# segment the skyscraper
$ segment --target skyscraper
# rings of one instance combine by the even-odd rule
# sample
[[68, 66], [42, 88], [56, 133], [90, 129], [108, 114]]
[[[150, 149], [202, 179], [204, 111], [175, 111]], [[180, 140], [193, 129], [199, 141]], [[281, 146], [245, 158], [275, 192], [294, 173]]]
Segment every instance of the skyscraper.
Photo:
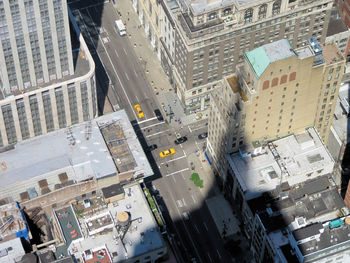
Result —
[[225, 154], [239, 150], [254, 153], [254, 149], [244, 150], [244, 145], [252, 144], [257, 148], [278, 138], [302, 131], [309, 127], [315, 127], [322, 141], [327, 143], [340, 84], [344, 70], [345, 60], [335, 45], [320, 45], [315, 38], [312, 38], [307, 46], [293, 49], [288, 40], [285, 39], [270, 43], [246, 53], [244, 64], [237, 66], [236, 73], [222, 82], [222, 86], [213, 96], [208, 128], [208, 147], [223, 174], [225, 170]]
[[67, 9], [67, 4], [65, 0], [26, 0], [22, 1], [18, 0], [5, 0], [0, 2], [0, 35], [1, 39], [0, 58], [0, 65], [2, 90], [7, 93], [14, 91], [27, 89], [56, 79], [60, 79], [64, 76], [74, 74], [69, 24]]
[[[0, 5], [0, 127], [0, 147], [31, 137], [42, 134], [86, 120], [93, 118], [97, 113], [95, 78], [95, 65], [82, 36], [72, 30], [68, 14], [69, 12], [66, 0], [1, 0]], [[72, 38], [76, 44], [75, 58], [72, 49]], [[75, 31], [80, 30], [75, 26]]]

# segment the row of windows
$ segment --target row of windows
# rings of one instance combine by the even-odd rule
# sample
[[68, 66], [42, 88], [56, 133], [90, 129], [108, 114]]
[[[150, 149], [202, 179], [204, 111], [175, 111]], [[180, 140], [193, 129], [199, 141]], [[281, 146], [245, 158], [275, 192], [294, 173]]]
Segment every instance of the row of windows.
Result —
[[[271, 87], [277, 86], [279, 82], [280, 85], [286, 83], [288, 79], [288, 75], [284, 74], [286, 75], [282, 75], [280, 79], [276, 77], [272, 79], [271, 83]], [[263, 90], [268, 89], [270, 86], [270, 82], [269, 80], [265, 80], [263, 84]], [[296, 78], [296, 72], [293, 72], [289, 74], [289, 81], [294, 81]]]

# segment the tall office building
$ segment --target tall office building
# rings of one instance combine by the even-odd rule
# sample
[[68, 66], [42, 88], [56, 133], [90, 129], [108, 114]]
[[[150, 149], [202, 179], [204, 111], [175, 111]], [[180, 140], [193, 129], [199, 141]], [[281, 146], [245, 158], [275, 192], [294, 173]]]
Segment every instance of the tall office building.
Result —
[[[96, 116], [96, 111], [95, 65], [81, 34], [72, 30], [68, 14], [69, 12], [66, 0], [1, 0], [0, 5], [0, 78], [1, 82], [0, 95], [0, 147], [15, 143], [21, 140], [62, 128], [81, 121], [90, 119]], [[72, 42], [75, 46], [76, 52], [72, 52]], [[80, 30], [76, 26], [75, 31]]]
[[[234, 73], [236, 65], [242, 62], [245, 53], [264, 44], [284, 38], [289, 40], [293, 48], [301, 47], [309, 39], [314, 35], [321, 44], [325, 41], [333, 0], [264, 0], [258, 1], [244, 0], [240, 1], [232, 0], [164, 0], [160, 2], [164, 12], [158, 12], [163, 15], [160, 20], [161, 28], [165, 28], [161, 34], [160, 52], [165, 55], [161, 57], [163, 65], [171, 65], [169, 75], [173, 80], [175, 89], [178, 95], [185, 104], [187, 113], [203, 110], [210, 106], [210, 92], [217, 87], [217, 83], [224, 77]], [[169, 36], [175, 28], [175, 37]], [[144, 0], [134, 1], [135, 2], [146, 2]]]
[[59, 79], [66, 75], [73, 75], [74, 71], [71, 46], [69, 23], [67, 12], [67, 4], [65, 0], [27, 0], [23, 1], [17, 0], [11, 1], [5, 0], [0, 2], [0, 23], [1, 27], [0, 35], [1, 39], [0, 54], [0, 61], [1, 83], [3, 92], [8, 93], [24, 90], [52, 80]]
[[[224, 174], [226, 165], [225, 154], [239, 150], [243, 153], [253, 153], [268, 142], [291, 134], [303, 131], [309, 127], [315, 127], [322, 141], [327, 144], [331, 124], [345, 64], [345, 60], [336, 46], [330, 44], [321, 46], [313, 37], [307, 46], [293, 49], [288, 40], [284, 39], [263, 46], [246, 53], [244, 64], [237, 66], [237, 73], [222, 81], [222, 85], [213, 96], [208, 128], [208, 148], [218, 165], [218, 169]], [[255, 146], [250, 149], [244, 145], [251, 145]]]

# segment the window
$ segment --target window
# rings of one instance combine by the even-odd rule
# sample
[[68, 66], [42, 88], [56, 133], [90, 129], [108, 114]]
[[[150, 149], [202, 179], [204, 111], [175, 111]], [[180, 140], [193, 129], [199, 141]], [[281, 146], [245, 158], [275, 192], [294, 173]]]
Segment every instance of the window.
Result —
[[274, 15], [278, 14], [280, 13], [281, 1], [279, 0], [275, 2], [274, 3], [272, 9], [273, 16]]
[[261, 5], [259, 9], [258, 16], [259, 19], [267, 17], [266, 16], [267, 8], [267, 4], [262, 4], [264, 5]]
[[250, 22], [252, 22], [253, 14], [253, 10], [254, 9], [251, 8], [247, 9], [245, 13], [244, 18], [245, 23]]
[[264, 81], [263, 86], [263, 90], [270, 88], [269, 87], [269, 80], [265, 80], [267, 81]]
[[289, 81], [294, 81], [296, 78], [296, 72], [292, 72], [289, 76]]
[[280, 84], [283, 84], [287, 82], [287, 77], [288, 79], [287, 75], [284, 75], [281, 77]]
[[216, 12], [212, 12], [214, 13], [210, 13], [208, 16], [208, 20], [212, 20], [216, 18], [217, 16]]
[[277, 85], [278, 85], [278, 78], [274, 78], [272, 81], [271, 87], [272, 86], [273, 87]]

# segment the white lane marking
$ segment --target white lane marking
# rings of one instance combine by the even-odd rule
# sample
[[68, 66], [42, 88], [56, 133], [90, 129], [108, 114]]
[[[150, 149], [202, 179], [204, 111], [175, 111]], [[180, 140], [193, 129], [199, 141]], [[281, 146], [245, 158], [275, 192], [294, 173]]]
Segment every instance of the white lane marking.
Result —
[[[144, 129], [151, 128], [152, 127], [166, 123], [163, 121], [161, 122], [147, 126], [141, 128]], [[152, 118], [150, 119], [149, 120], [153, 119], [152, 120], [155, 118]]]
[[207, 254], [211, 262], [212, 262], [212, 260], [210, 256], [209, 251]]
[[123, 49], [125, 54], [127, 55], [127, 53], [124, 47]]
[[146, 119], [138, 123], [140, 124], [148, 121], [154, 120], [157, 118], [155, 117], [151, 117], [153, 118]]
[[194, 225], [193, 223], [194, 228], [196, 229], [197, 233], [200, 233], [198, 228], [195, 223]]
[[185, 155], [180, 157], [164, 162], [160, 164], [163, 165], [163, 164], [173, 162], [177, 160], [182, 159], [188, 157]]
[[191, 128], [189, 127], [191, 126], [187, 126], [190, 132], [192, 132]]
[[[184, 221], [182, 217], [181, 218], [182, 222], [189, 238], [194, 248], [196, 254], [200, 262], [202, 262], [200, 255], [194, 242], [187, 228], [187, 226]], [[175, 200], [171, 192], [172, 191], [169, 191], [169, 195], [173, 202], [175, 203]], [[182, 215], [178, 207], [179, 206], [175, 206], [178, 213], [178, 215]], [[175, 228], [177, 232], [178, 232], [177, 228]]]
[[117, 51], [118, 50], [114, 50], [118, 58], [119, 58], [119, 55]]
[[184, 181], [185, 179], [184, 174], [182, 173], [181, 175], [183, 179]]
[[[102, 44], [103, 47], [112, 66], [114, 72], [117, 77], [118, 80], [126, 97], [128, 102], [131, 109], [133, 109], [131, 102], [125, 90], [123, 83], [122, 83], [118, 74], [113, 63], [105, 46], [103, 43], [103, 42], [100, 35], [99, 34], [99, 39]], [[132, 112], [134, 116], [136, 121], [137, 121], [137, 116], [134, 110], [132, 110]], [[93, 20], [90, 14], [89, 10], [87, 10], [87, 12], [91, 20], [93, 21]], [[97, 33], [98, 32], [95, 26], [94, 27]], [[96, 50], [97, 52], [97, 49]]]
[[126, 78], [129, 80], [130, 80], [128, 75], [125, 71]]
[[134, 73], [137, 77], [139, 75], [137, 74], [135, 69], [134, 68]]
[[182, 206], [183, 208], [183, 205], [182, 200], [178, 199], [180, 200], [176, 200], [176, 202], [177, 206], [181, 208]]
[[176, 181], [174, 176], [172, 177], [176, 185]]
[[189, 170], [189, 168], [186, 168], [181, 170], [165, 175], [167, 176], [170, 176], [176, 174]]
[[192, 198], [194, 203], [196, 203], [196, 200], [192, 194], [191, 196]]
[[221, 255], [218, 250], [219, 249], [216, 250], [219, 257], [221, 260]]
[[180, 144], [180, 148], [183, 148], [182, 144]]
[[206, 125], [202, 126], [201, 126], [197, 128], [191, 130], [194, 131], [207, 127], [206, 126]]
[[136, 99], [136, 101], [140, 101], [139, 100], [137, 96], [138, 95], [135, 95]]
[[184, 206], [187, 206], [184, 198], [182, 200], [184, 204]]
[[145, 136], [147, 138], [158, 135], [163, 133], [171, 131], [168, 129], [164, 131], [163, 131], [153, 134]]
[[204, 226], [208, 232], [208, 228], [205, 222], [203, 222]]

